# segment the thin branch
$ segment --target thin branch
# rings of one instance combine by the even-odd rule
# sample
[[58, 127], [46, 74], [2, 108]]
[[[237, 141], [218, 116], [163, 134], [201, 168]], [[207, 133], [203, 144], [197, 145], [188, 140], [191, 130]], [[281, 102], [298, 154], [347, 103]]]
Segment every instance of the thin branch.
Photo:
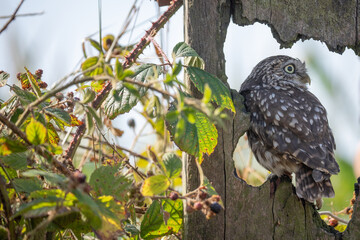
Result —
[[319, 213], [319, 215], [327, 215], [339, 221], [340, 222], [347, 224], [350, 222], [337, 216], [332, 213], [333, 212], [327, 211], [322, 211], [317, 213]]
[[[15, 18], [18, 17], [23, 17], [34, 16], [43, 15], [44, 13], [44, 11], [41, 12], [34, 13], [30, 13], [18, 14], [15, 16]], [[0, 19], [5, 19], [14, 17], [13, 16], [14, 15], [9, 15], [7, 16], [0, 16]]]
[[[97, 126], [99, 131], [103, 138], [106, 142], [107, 145], [111, 147], [116, 154], [120, 157], [122, 157], [121, 155], [114, 146], [115, 145], [113, 145], [107, 140], [105, 136], [102, 132], [100, 128]], [[131, 165], [129, 161], [127, 160], [124, 161], [126, 165], [139, 175], [142, 179], [145, 179], [146, 177], [143, 173], [139, 172], [137, 168]]]
[[22, 4], [23, 4], [24, 0], [21, 0], [16, 9], [8, 21], [3, 27], [0, 31], [0, 35], [8, 26], [16, 17], [16, 15]]
[[91, 77], [87, 77], [85, 78], [75, 79], [75, 80], [69, 83], [68, 83], [61, 87], [59, 87], [49, 91], [40, 97], [35, 101], [30, 104], [29, 104], [16, 123], [16, 126], [20, 127], [23, 122], [24, 122], [31, 110], [33, 108], [37, 106], [51, 97], [55, 96], [56, 94], [57, 93], [68, 88], [73, 85], [79, 84], [84, 82], [98, 80], [104, 80], [104, 78], [103, 77], [97, 78]]
[[[174, 0], [172, 5], [168, 9], [151, 27], [129, 55], [127, 56], [125, 61], [123, 64], [123, 69], [129, 68], [131, 65], [143, 51], [150, 41], [148, 37], [154, 37], [157, 33], [171, 17], [183, 4], [183, 0]], [[64, 155], [64, 159], [71, 159], [80, 141], [85, 132], [86, 128], [85, 123], [77, 128], [75, 135]], [[92, 103], [92, 107], [95, 109], [99, 108], [105, 99], [112, 88], [111, 80], [110, 82], [109, 80], [102, 90], [96, 97]]]
[[159, 45], [155, 40], [154, 38], [150, 38], [151, 41], [155, 47], [159, 52], [162, 57], [167, 63], [167, 64], [171, 66], [171, 62], [170, 61], [162, 49]]
[[53, 158], [53, 156], [49, 153], [45, 152], [41, 147], [32, 145], [32, 144], [27, 138], [26, 134], [20, 130], [17, 126], [8, 120], [4, 115], [0, 114], [0, 122], [1, 122], [7, 126], [10, 130], [22, 139], [25, 143], [27, 145], [34, 148], [35, 152], [47, 159], [48, 157], [52, 158], [51, 161], [54, 166], [62, 173], [66, 176], [70, 177], [74, 179], [72, 172], [62, 163]]

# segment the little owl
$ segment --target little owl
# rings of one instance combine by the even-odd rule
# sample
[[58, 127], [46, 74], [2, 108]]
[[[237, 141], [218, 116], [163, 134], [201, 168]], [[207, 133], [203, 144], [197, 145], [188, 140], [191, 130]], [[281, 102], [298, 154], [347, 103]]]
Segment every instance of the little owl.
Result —
[[268, 170], [277, 176], [296, 174], [296, 192], [297, 196], [311, 202], [316, 201], [320, 205], [321, 197], [334, 197], [334, 191], [330, 179], [330, 175], [339, 173], [339, 167], [334, 157], [335, 141], [328, 123], [326, 110], [320, 102], [307, 88], [310, 79], [306, 71], [305, 64], [299, 60], [286, 56], [273, 56], [265, 59], [256, 65], [250, 75], [241, 86], [240, 93], [244, 96], [246, 109], [250, 114], [250, 127], [247, 134], [250, 147], [259, 163]]

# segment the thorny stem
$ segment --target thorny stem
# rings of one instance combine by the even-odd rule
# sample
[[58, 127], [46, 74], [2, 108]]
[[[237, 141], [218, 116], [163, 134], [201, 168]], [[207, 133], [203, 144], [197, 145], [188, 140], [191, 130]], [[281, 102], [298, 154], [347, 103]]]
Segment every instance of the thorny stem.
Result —
[[[127, 55], [123, 64], [123, 69], [129, 68], [132, 64], [143, 51], [150, 42], [150, 38], [155, 36], [157, 33], [171, 17], [183, 4], [183, 0], [174, 0], [172, 4], [164, 14], [155, 22], [153, 24], [150, 29], [146, 32], [144, 36], [128, 56]], [[79, 126], [72, 141], [71, 142], [63, 157], [65, 159], [71, 159], [74, 154], [79, 143], [82, 137], [85, 132], [86, 128], [85, 123], [84, 125]], [[92, 103], [92, 107], [97, 110], [105, 99], [112, 88], [111, 80], [105, 84], [103, 89], [96, 97]]]

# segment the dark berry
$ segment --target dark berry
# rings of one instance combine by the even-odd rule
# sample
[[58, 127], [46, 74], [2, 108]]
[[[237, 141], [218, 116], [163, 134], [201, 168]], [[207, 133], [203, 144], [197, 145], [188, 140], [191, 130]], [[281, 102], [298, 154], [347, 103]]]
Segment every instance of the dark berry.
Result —
[[74, 95], [73, 92], [68, 92], [67, 95], [67, 97], [72, 98], [73, 98]]
[[203, 208], [203, 204], [200, 202], [196, 202], [194, 205], [194, 209], [197, 210], [201, 210]]
[[21, 73], [19, 73], [21, 72], [17, 73], [16, 77], [17, 77], [18, 80], [21, 80]]
[[56, 99], [58, 99], [60, 101], [64, 99], [64, 97], [63, 93], [59, 92], [55, 94]]
[[217, 214], [220, 213], [220, 212], [222, 208], [220, 204], [216, 202], [215, 202], [211, 204], [210, 207], [211, 211]]
[[132, 118], [130, 118], [127, 122], [128, 126], [131, 128], [135, 128], [135, 120]]
[[74, 173], [74, 177], [78, 183], [84, 183], [86, 179], [86, 175], [85, 175], [79, 171], [75, 171]]
[[148, 176], [146, 177], [150, 177], [154, 175], [154, 172], [152, 170], [148, 170], [150, 171], [147, 171], [146, 175]]
[[38, 84], [40, 88], [44, 89], [48, 86], [46, 82], [39, 82]]
[[35, 71], [35, 75], [39, 77], [40, 79], [43, 73], [43, 70], [41, 69], [39, 69]]
[[171, 192], [169, 198], [170, 196], [170, 199], [175, 201], [176, 200], [177, 200], [179, 196], [178, 193], [174, 192]]
[[203, 200], [207, 198], [208, 194], [206, 192], [200, 191], [199, 196], [200, 199]]

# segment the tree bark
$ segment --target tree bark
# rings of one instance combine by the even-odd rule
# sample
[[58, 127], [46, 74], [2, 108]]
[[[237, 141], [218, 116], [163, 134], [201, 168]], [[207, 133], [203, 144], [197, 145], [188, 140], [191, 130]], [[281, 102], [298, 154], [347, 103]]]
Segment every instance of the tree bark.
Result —
[[254, 0], [232, 0], [232, 12], [233, 22], [242, 26], [246, 25], [250, 25], [256, 22], [265, 23], [271, 28], [274, 38], [280, 43], [281, 47], [291, 47], [296, 41], [310, 39], [319, 40], [323, 42], [328, 46], [329, 50], [339, 53], [343, 53], [346, 47], [353, 49], [356, 54], [360, 56], [360, 33], [359, 29], [360, 17], [360, 5], [359, 0], [335, 0], [331, 1], [325, 0], [304, 0], [300, 1], [292, 0], [270, 0], [266, 1]]
[[[198, 52], [205, 62], [205, 70], [219, 77], [225, 84], [227, 79], [225, 73], [225, 61], [223, 49], [227, 29], [230, 19], [230, 0], [188, 0], [184, 2], [185, 24], [185, 41]], [[186, 239], [223, 239], [225, 236], [225, 227], [224, 210], [220, 214], [208, 221], [204, 221], [205, 217], [202, 213], [196, 212], [191, 214], [186, 217], [185, 222], [184, 235]], [[211, 156], [205, 158], [202, 164], [205, 176], [210, 180], [218, 193], [223, 197], [225, 196], [226, 184], [225, 161], [231, 161], [230, 153], [224, 153], [224, 141], [231, 142], [231, 140], [223, 137], [224, 133], [222, 129], [218, 129], [218, 144]], [[185, 189], [187, 192], [199, 187], [199, 178], [195, 160], [192, 156], [186, 155], [184, 158], [184, 169], [183, 180], [186, 184]], [[202, 97], [195, 87], [187, 78], [186, 83], [190, 88], [191, 94], [196, 97]], [[232, 131], [228, 128], [229, 136]]]
[[[184, 239], [360, 239], [360, 228], [359, 197], [357, 197], [354, 207], [353, 217], [344, 233], [340, 233], [324, 223], [313, 205], [297, 197], [292, 182], [282, 178], [274, 194], [269, 194], [274, 185], [269, 180], [259, 187], [252, 187], [242, 180], [235, 177], [234, 170], [233, 153], [239, 139], [248, 128], [249, 120], [248, 114], [244, 112], [243, 99], [236, 89], [231, 91], [236, 110], [236, 116], [226, 123], [226, 129], [218, 128], [218, 144], [211, 156], [206, 157], [202, 165], [205, 174], [224, 201], [225, 210], [210, 220], [206, 220], [205, 216], [199, 212], [192, 213], [186, 216], [184, 230]], [[223, 48], [231, 15], [235, 23], [242, 25], [252, 24], [256, 22], [267, 23], [271, 28], [274, 36], [283, 47], [289, 47], [298, 40], [311, 38], [325, 42], [330, 50], [342, 53], [346, 47], [351, 48], [360, 56], [358, 23], [359, 19], [359, 1], [329, 1], [321, 0], [317, 1], [309, 0], [302, 1], [292, 0], [283, 1], [279, 0], [260, 1], [242, 0], [184, 0], [185, 40], [205, 60], [205, 69], [218, 77], [226, 84], [225, 63]], [[184, 155], [184, 172], [183, 177], [185, 192], [190, 191], [198, 187], [199, 183], [198, 171], [193, 156]], [[201, 98], [200, 94], [187, 78], [185, 83], [189, 86], [191, 95]]]

